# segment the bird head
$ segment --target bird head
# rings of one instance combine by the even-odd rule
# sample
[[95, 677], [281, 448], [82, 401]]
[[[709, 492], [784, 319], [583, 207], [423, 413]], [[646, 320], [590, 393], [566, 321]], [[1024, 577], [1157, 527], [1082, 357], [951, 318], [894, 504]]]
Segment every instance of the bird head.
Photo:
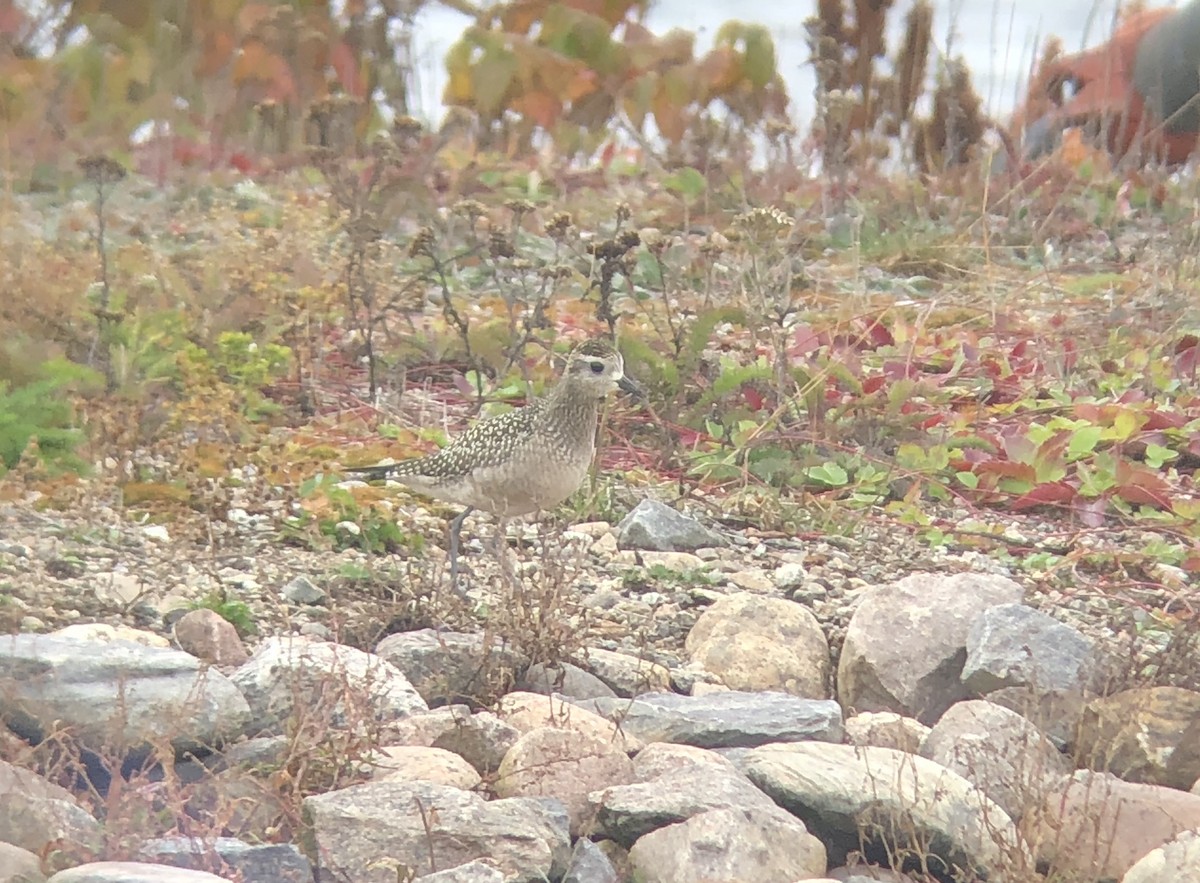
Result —
[[642, 393], [639, 387], [625, 375], [622, 356], [605, 340], [594, 338], [580, 344], [569, 355], [565, 373], [566, 380], [577, 388], [584, 389], [602, 399], [618, 388], [640, 397]]

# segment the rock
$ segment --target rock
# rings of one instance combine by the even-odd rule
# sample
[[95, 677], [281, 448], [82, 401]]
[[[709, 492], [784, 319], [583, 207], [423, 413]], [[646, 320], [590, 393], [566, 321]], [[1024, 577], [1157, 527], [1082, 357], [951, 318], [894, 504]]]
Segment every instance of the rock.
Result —
[[962, 673], [962, 682], [975, 696], [984, 696], [998, 689], [1016, 686], [1032, 686], [1040, 693], [1085, 692], [1098, 675], [1095, 642], [1076, 629], [1026, 605], [1011, 602], [988, 608], [972, 623], [967, 636], [967, 656]]
[[590, 839], [581, 837], [575, 842], [569, 864], [562, 883], [621, 883], [629, 878], [629, 874], [621, 875], [607, 853]]
[[1126, 873], [1122, 879], [1122, 883], [1161, 883], [1173, 881], [1200, 880], [1200, 832], [1189, 831], [1181, 834], [1175, 839], [1152, 851], [1134, 864]]
[[[1135, 688], [1093, 700], [1085, 707], [1078, 734], [1077, 752], [1087, 766], [1110, 771], [1126, 781], [1165, 785], [1182, 790], [1190, 788], [1197, 776], [1196, 765], [1185, 763], [1187, 751], [1196, 756], [1197, 746], [1183, 740], [1190, 727], [1194, 736], [1200, 716], [1200, 693], [1176, 687], [1161, 686]], [[1185, 753], [1172, 765], [1173, 754], [1183, 745]]]
[[812, 700], [776, 692], [754, 693], [727, 691], [701, 696], [683, 696], [671, 693], [645, 694], [633, 700], [619, 699], [585, 700], [577, 704], [619, 724], [620, 731], [642, 743], [671, 742], [706, 748], [751, 747], [768, 743], [810, 740], [841, 741], [843, 735], [841, 710], [837, 703], [829, 700]]
[[45, 883], [46, 877], [41, 873], [39, 857], [32, 852], [7, 842], [0, 840], [0, 883]]
[[1048, 794], [1041, 814], [1030, 820], [1028, 839], [1037, 847], [1039, 863], [1046, 863], [1060, 880], [1117, 880], [1151, 851], [1166, 844], [1186, 831], [1200, 828], [1200, 796], [1160, 786], [1125, 782], [1108, 773], [1079, 770]]
[[500, 766], [494, 792], [501, 797], [556, 797], [566, 805], [574, 837], [587, 828], [591, 811], [587, 794], [609, 787], [624, 785], [634, 781], [634, 766], [624, 751], [614, 742], [570, 730], [542, 727], [526, 733], [512, 746]]
[[588, 648], [579, 661], [581, 665], [605, 682], [619, 697], [630, 697], [649, 692], [671, 692], [670, 672], [665, 666], [627, 654], [596, 648]]
[[215, 857], [224, 862], [230, 870], [240, 875], [241, 883], [311, 883], [313, 876], [312, 866], [296, 847], [290, 844], [252, 844], [230, 837], [202, 839], [178, 836], [154, 839], [143, 843], [138, 852], [140, 860], [203, 871], [206, 863]]
[[1031, 722], [1061, 750], [1065, 750], [1075, 742], [1086, 699], [1085, 695], [1077, 691], [1053, 692], [1044, 692], [1032, 686], [1019, 686], [998, 689], [987, 694], [987, 700], [1014, 711]]
[[694, 551], [700, 548], [726, 545], [725, 539], [689, 516], [683, 515], [665, 504], [651, 499], [643, 499], [618, 525], [618, 542], [621, 549], [664, 551]]
[[559, 693], [571, 698], [580, 699], [617, 696], [616, 692], [597, 676], [571, 663], [562, 663], [555, 665], [538, 663], [529, 667], [517, 682], [517, 690], [548, 695]]
[[795, 562], [787, 562], [780, 565], [774, 572], [773, 579], [776, 588], [785, 591], [797, 588], [803, 584], [808, 578], [807, 570], [802, 564]]
[[847, 741], [854, 745], [889, 748], [910, 753], [919, 753], [922, 743], [930, 732], [930, 728], [916, 720], [893, 712], [865, 712], [853, 716], [845, 721], [845, 732]]
[[121, 625], [114, 626], [102, 623], [80, 623], [63, 627], [50, 633], [45, 637], [60, 638], [73, 641], [111, 643], [115, 641], [125, 641], [148, 647], [170, 649], [170, 642], [164, 637], [156, 633]]
[[428, 746], [447, 750], [463, 758], [481, 775], [488, 775], [497, 769], [507, 751], [521, 735], [521, 731], [488, 712], [472, 713], [467, 705], [452, 705], [419, 713], [388, 725], [389, 739], [398, 744]]
[[461, 633], [424, 629], [388, 635], [377, 644], [375, 653], [399, 668], [428, 703], [438, 705], [465, 701], [474, 704], [508, 691], [517, 678], [517, 674], [526, 664], [515, 651], [483, 633]]
[[383, 747], [372, 753], [369, 763], [371, 768], [370, 777], [372, 781], [426, 781], [467, 790], [477, 789], [482, 780], [479, 772], [460, 756], [447, 750], [430, 746], [393, 745]]
[[963, 701], [951, 707], [933, 727], [920, 750], [920, 755], [962, 776], [1003, 808], [1018, 823], [1029, 809], [1041, 806], [1045, 796], [1071, 770], [1068, 761], [1034, 725], [1013, 711], [985, 700]]
[[777, 690], [812, 699], [826, 699], [831, 665], [829, 647], [819, 622], [811, 612], [794, 602], [742, 592], [724, 598], [702, 613], [687, 637], [685, 645], [692, 661], [715, 675], [732, 690], [751, 691]]
[[78, 804], [70, 792], [31, 771], [0, 760], [0, 840], [39, 854], [47, 845], [59, 840], [82, 845], [89, 849], [97, 849], [102, 841], [102, 829], [98, 822]]
[[249, 660], [249, 653], [233, 625], [214, 611], [202, 608], [189, 611], [174, 623], [172, 633], [179, 648], [206, 662], [217, 665], [240, 666]]
[[[1194, 718], [1179, 735], [1178, 742], [1168, 758], [1162, 783], [1178, 788], [1193, 789], [1195, 781], [1200, 780], [1200, 718]], [[1190, 784], [1180, 786], [1181, 782]]]
[[728, 575], [729, 581], [739, 589], [746, 593], [751, 593], [761, 596], [769, 593], [775, 588], [771, 577], [761, 570], [756, 569], [734, 571]]
[[166, 865], [139, 862], [102, 861], [82, 865], [56, 873], [49, 879], [48, 883], [233, 883], [228, 878], [202, 871], [170, 867]]
[[664, 826], [681, 822], [701, 813], [715, 809], [744, 808], [753, 806], [772, 807], [772, 802], [726, 759], [712, 752], [688, 746], [657, 743], [646, 748], [635, 757], [635, 771], [638, 781], [632, 784], [595, 791], [589, 798], [596, 810], [597, 833], [628, 847], [647, 834]]
[[701, 883], [717, 880], [791, 880], [823, 873], [826, 866], [825, 850], [821, 842], [808, 833], [803, 823], [778, 807], [764, 805], [741, 808], [718, 809], [697, 814], [685, 821], [660, 828], [641, 837], [630, 850], [630, 861], [638, 883]]
[[865, 865], [858, 865], [851, 867], [845, 866], [829, 870], [827, 875], [835, 883], [917, 883], [914, 879], [906, 874], [887, 868]]
[[[571, 851], [566, 810], [557, 800], [515, 798], [487, 801], [479, 795], [425, 782], [376, 782], [311, 796], [303, 801], [303, 817], [312, 827], [312, 842], [324, 866], [335, 867], [356, 883], [395, 883], [397, 867], [428, 869], [434, 861], [437, 867], [452, 867], [485, 858], [511, 881], [540, 881], [562, 877]], [[389, 870], [387, 861], [398, 863]]]
[[113, 745], [125, 745], [134, 756], [149, 753], [151, 741], [168, 740], [177, 752], [206, 750], [242, 735], [250, 715], [246, 701], [231, 681], [184, 652], [123, 641], [87, 641], [44, 635], [0, 636], [0, 714], [15, 733], [32, 742], [42, 741], [54, 727], [69, 728], [72, 738], [86, 748], [100, 752]]
[[[559, 696], [548, 697], [530, 693], [513, 692], [500, 699], [497, 710], [501, 719], [523, 733], [542, 727], [568, 728], [601, 741], [612, 742], [627, 752], [634, 752], [642, 747], [642, 742], [611, 721], [579, 704], [569, 703]], [[606, 699], [602, 700], [578, 700], [579, 703], [609, 702], [629, 704], [629, 700]]]
[[958, 866], [990, 879], [1009, 880], [1012, 859], [1025, 860], [1019, 867], [1033, 866], [1008, 814], [961, 777], [923, 758], [894, 750], [811, 742], [764, 746], [748, 751], [740, 764], [751, 780], [778, 803], [805, 822], [811, 832], [826, 844], [831, 861], [843, 863], [848, 853], [861, 849], [860, 830], [884, 835], [883, 846], [891, 856], [910, 848], [941, 859], [934, 866]]
[[282, 588], [281, 593], [284, 599], [293, 604], [304, 606], [324, 605], [328, 599], [328, 594], [305, 576], [297, 576], [290, 581]]
[[456, 867], [424, 875], [416, 878], [417, 883], [504, 883], [505, 875], [500, 870], [481, 860], [474, 860]]
[[1024, 592], [1016, 582], [994, 575], [965, 573], [948, 575], [918, 573], [865, 592], [850, 621], [839, 662], [837, 679], [840, 704], [856, 711], [895, 711], [931, 725], [953, 703], [968, 697], [960, 680], [968, 631], [975, 618], [992, 605], [1019, 602]]
[[241, 689], [253, 712], [251, 731], [257, 733], [278, 733], [295, 711], [295, 702], [299, 696], [307, 703], [303, 713], [306, 718], [319, 717], [328, 720], [329, 725], [339, 728], [395, 720], [429, 708], [400, 671], [380, 657], [348, 646], [299, 637], [273, 637], [264, 641], [251, 660], [233, 673], [231, 680]]

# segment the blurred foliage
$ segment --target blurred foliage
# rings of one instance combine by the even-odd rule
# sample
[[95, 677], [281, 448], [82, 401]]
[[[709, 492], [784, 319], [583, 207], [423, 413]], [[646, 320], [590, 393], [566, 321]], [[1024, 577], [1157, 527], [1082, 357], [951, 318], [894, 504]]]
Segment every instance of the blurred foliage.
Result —
[[670, 145], [679, 145], [719, 103], [727, 111], [726, 126], [751, 128], [786, 114], [787, 94], [776, 67], [775, 47], [769, 32], [762, 26], [730, 21], [718, 28], [712, 51], [696, 57], [695, 35], [678, 29], [657, 37], [640, 23], [649, 0], [564, 0], [525, 0], [496, 6], [486, 12], [447, 53], [449, 79], [443, 100], [449, 105], [473, 109], [486, 133], [527, 143], [534, 131], [550, 132], [568, 153], [580, 149], [590, 153], [609, 136], [608, 127], [620, 120], [640, 135], [646, 135], [649, 121]]

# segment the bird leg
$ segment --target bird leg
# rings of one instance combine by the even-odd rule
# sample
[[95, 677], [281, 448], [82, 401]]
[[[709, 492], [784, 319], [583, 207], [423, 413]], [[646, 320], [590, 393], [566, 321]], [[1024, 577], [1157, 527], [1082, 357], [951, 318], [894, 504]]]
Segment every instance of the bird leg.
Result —
[[458, 559], [461, 542], [461, 529], [467, 516], [474, 511], [474, 507], [468, 507], [449, 523], [449, 552], [450, 576], [451, 585], [455, 592], [462, 594], [458, 584]]
[[517, 574], [508, 555], [507, 532], [508, 518], [500, 516], [497, 521], [495, 552], [497, 556], [502, 578], [508, 584], [509, 588], [514, 590], [517, 586]]

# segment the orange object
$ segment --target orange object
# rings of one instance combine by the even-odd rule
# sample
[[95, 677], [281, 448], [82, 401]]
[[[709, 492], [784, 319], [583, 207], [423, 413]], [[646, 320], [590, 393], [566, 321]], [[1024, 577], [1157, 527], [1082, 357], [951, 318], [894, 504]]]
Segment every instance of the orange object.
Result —
[[1065, 128], [1081, 127], [1115, 155], [1137, 154], [1144, 157], [1159, 157], [1174, 163], [1184, 162], [1195, 148], [1200, 130], [1200, 113], [1196, 110], [1200, 81], [1196, 66], [1200, 57], [1200, 0], [1178, 9], [1162, 8], [1133, 12], [1122, 21], [1109, 41], [1096, 49], [1047, 59], [1033, 76], [1024, 106], [1014, 115], [1013, 128], [1024, 135], [1026, 157], [1034, 157], [1052, 150]]

